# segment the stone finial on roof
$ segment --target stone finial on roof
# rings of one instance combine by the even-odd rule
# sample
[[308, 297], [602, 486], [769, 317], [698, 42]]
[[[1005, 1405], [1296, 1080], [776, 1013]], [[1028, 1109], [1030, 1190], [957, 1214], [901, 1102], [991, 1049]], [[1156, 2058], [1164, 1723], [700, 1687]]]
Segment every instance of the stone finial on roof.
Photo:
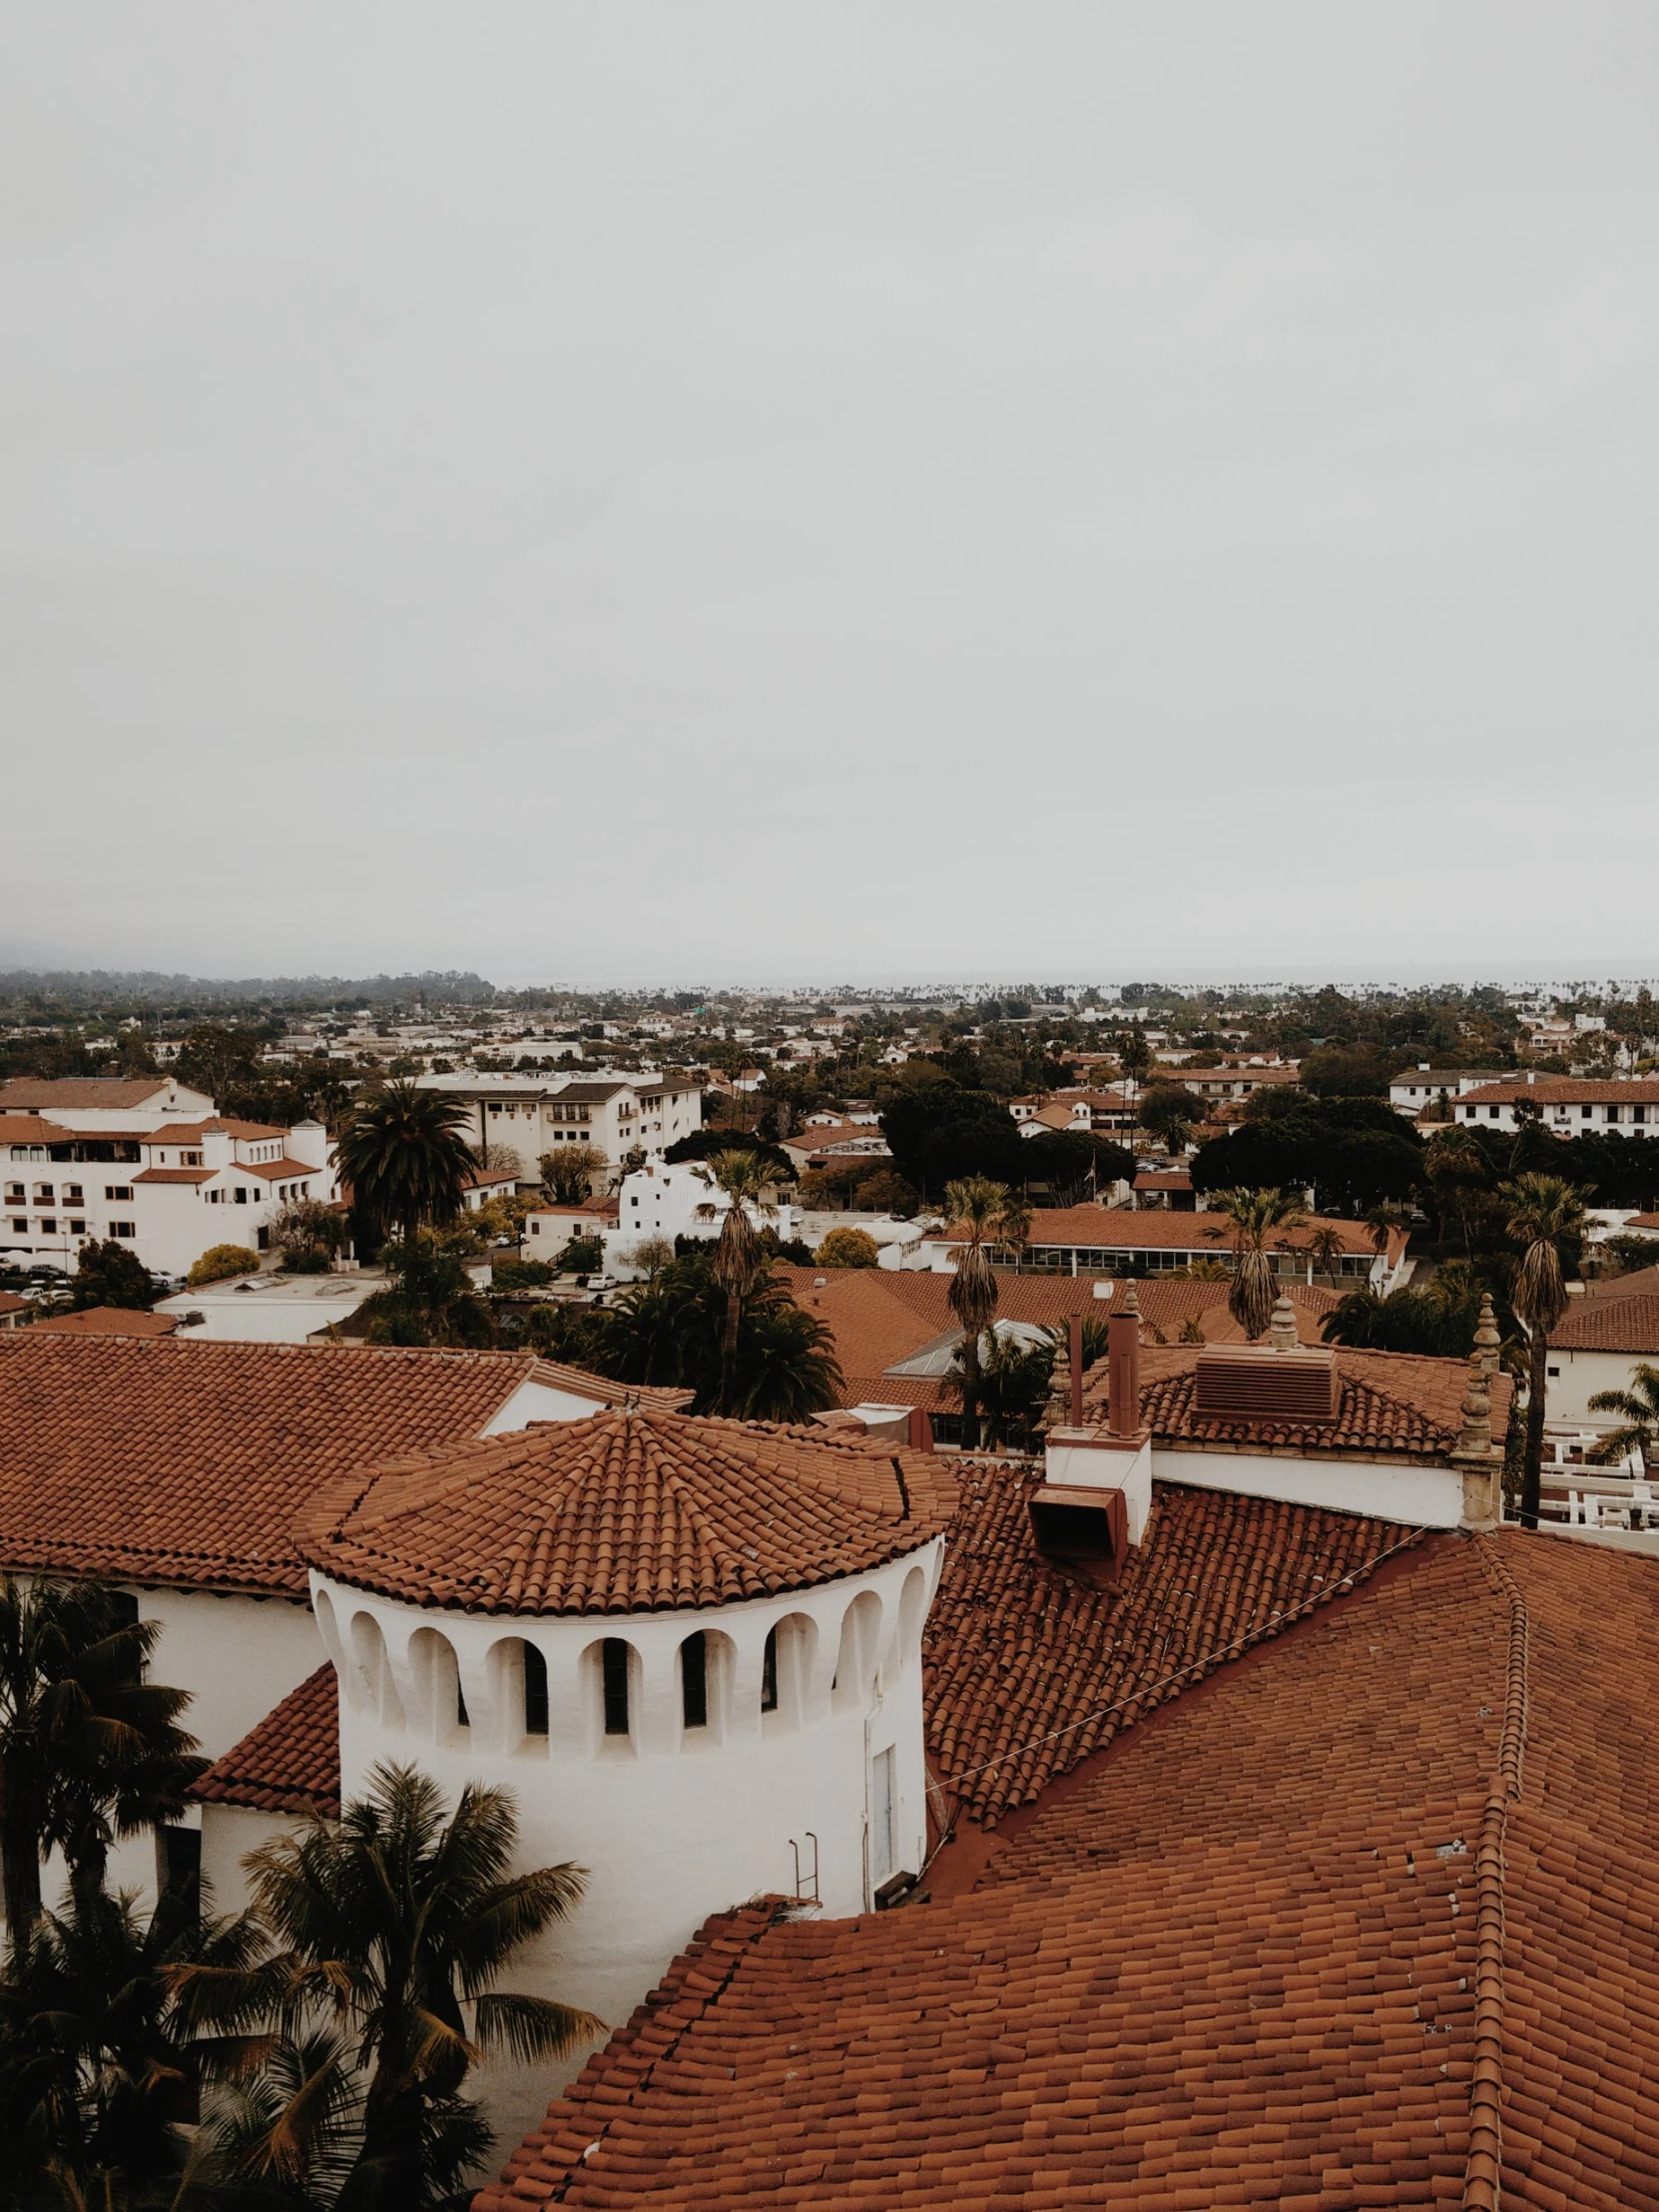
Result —
[[1490, 1402], [1481, 1354], [1477, 1351], [1471, 1354], [1469, 1365], [1469, 1383], [1461, 1404], [1462, 1424], [1452, 1456], [1486, 1458], [1491, 1448]]
[[1268, 1335], [1271, 1347], [1276, 1350], [1298, 1350], [1301, 1344], [1294, 1308], [1286, 1292], [1282, 1290], [1274, 1306]]
[[1478, 1324], [1474, 1339], [1475, 1354], [1488, 1384], [1498, 1371], [1500, 1340], [1491, 1294], [1482, 1294]]
[[1492, 1444], [1489, 1383], [1478, 1336], [1469, 1360], [1469, 1382], [1461, 1406], [1461, 1429], [1450, 1456], [1453, 1464], [1461, 1469], [1463, 1494], [1462, 1524], [1467, 1527], [1491, 1527], [1501, 1519], [1500, 1469], [1502, 1456]]
[[1118, 1313], [1123, 1318], [1133, 1317], [1138, 1321], [1140, 1317], [1137, 1296], [1133, 1280], [1128, 1283], [1125, 1301]]

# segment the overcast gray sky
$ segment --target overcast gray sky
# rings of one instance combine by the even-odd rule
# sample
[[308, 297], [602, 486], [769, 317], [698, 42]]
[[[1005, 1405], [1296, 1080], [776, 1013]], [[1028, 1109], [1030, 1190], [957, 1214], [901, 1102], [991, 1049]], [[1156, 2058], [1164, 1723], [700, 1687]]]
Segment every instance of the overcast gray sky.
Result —
[[1655, 514], [1659, 505], [1659, 8], [1632, 4], [909, 4], [498, 5], [9, 2], [0, 57], [0, 529], [5, 856], [0, 952], [228, 972], [470, 964], [512, 980], [1446, 964], [1655, 968]]

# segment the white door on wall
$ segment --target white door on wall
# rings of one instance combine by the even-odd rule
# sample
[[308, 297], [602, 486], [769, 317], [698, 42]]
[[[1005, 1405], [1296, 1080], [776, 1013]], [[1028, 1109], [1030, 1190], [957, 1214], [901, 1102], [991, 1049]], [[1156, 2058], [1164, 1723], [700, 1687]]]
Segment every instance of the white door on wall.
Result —
[[871, 1769], [870, 1808], [870, 1878], [872, 1890], [879, 1888], [893, 1873], [894, 1783], [894, 1748], [889, 1746], [873, 1758]]

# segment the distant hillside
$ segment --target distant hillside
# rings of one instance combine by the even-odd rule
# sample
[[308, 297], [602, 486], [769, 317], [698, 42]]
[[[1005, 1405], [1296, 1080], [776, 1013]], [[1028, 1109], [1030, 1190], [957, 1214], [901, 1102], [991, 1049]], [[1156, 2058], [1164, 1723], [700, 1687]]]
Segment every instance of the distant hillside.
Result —
[[497, 997], [494, 985], [472, 971], [433, 971], [364, 977], [323, 976], [221, 979], [160, 972], [13, 968], [0, 970], [0, 1005], [96, 1010], [102, 1013], [144, 1009], [239, 1009], [254, 1006], [304, 1010], [367, 1005], [440, 1006], [489, 1004]]

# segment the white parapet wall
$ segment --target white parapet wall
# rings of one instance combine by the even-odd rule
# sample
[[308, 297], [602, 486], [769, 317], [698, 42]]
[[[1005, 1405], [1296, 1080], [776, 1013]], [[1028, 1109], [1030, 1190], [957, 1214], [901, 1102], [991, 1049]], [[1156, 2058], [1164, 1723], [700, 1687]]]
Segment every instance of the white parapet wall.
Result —
[[1330, 1459], [1263, 1452], [1156, 1446], [1152, 1454], [1152, 1475], [1158, 1480], [1237, 1492], [1245, 1495], [1368, 1515], [1411, 1526], [1457, 1527], [1463, 1520], [1463, 1480], [1460, 1468], [1372, 1461], [1348, 1454]]

